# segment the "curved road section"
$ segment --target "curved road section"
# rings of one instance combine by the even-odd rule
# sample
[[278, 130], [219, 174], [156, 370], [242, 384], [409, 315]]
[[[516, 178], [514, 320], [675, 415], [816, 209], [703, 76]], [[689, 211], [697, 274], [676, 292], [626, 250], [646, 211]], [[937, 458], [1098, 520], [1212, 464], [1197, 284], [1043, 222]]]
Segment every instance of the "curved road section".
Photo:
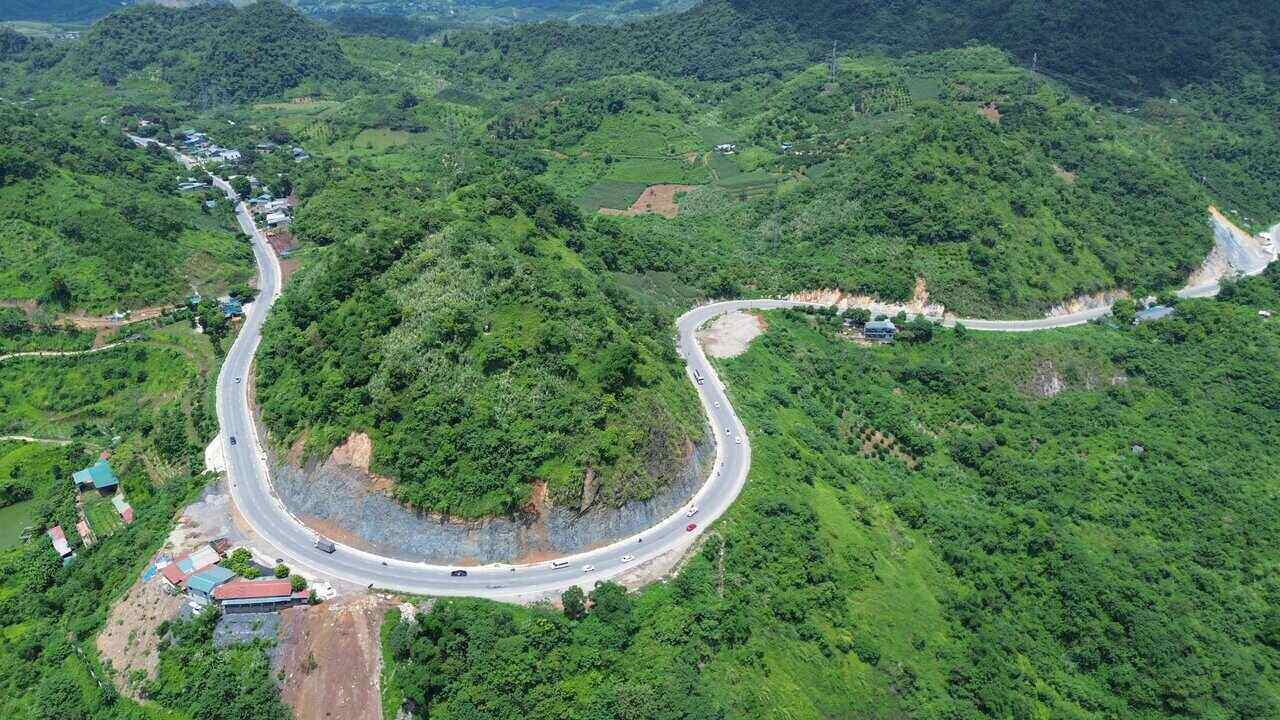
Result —
[[[695, 308], [677, 319], [678, 348], [699, 395], [718, 449], [710, 475], [690, 503], [699, 510], [693, 517], [686, 516], [686, 507], [640, 534], [554, 561], [520, 565], [495, 564], [466, 568], [466, 576], [453, 577], [456, 568], [387, 558], [341, 544], [330, 554], [316, 548], [317, 535], [290, 512], [272, 491], [265, 453], [256, 432], [246, 383], [269, 310], [281, 292], [280, 264], [247, 210], [226, 182], [214, 177], [214, 184], [235, 201], [238, 224], [251, 239], [259, 274], [259, 298], [247, 307], [245, 321], [224, 362], [217, 383], [216, 402], [233, 501], [246, 522], [279, 558], [313, 573], [366, 586], [427, 595], [468, 595], [510, 600], [546, 597], [574, 585], [589, 586], [670, 552], [681, 552], [691, 546], [704, 528], [723, 515], [741, 492], [750, 467], [750, 443], [715, 371], [696, 340], [697, 329], [719, 315], [739, 310], [796, 307], [814, 304], [772, 299], [719, 302]], [[975, 330], [1018, 332], [1080, 325], [1109, 313], [1107, 306], [1061, 316], [1031, 320], [1001, 321], [974, 319], [944, 320], [945, 326], [960, 322]], [[194, 161], [175, 153], [188, 166]], [[139, 145], [150, 142], [134, 136]]]

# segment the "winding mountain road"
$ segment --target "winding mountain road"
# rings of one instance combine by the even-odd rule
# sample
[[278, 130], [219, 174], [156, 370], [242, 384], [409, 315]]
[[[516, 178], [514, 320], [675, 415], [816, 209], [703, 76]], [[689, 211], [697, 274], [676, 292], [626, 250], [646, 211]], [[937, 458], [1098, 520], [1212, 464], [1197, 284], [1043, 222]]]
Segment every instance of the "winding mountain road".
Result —
[[[333, 554], [315, 548], [316, 534], [290, 512], [272, 490], [266, 456], [255, 428], [247, 383], [265, 320], [282, 287], [279, 262], [247, 209], [224, 180], [214, 178], [215, 185], [235, 201], [239, 226], [251, 237], [259, 275], [259, 298], [247, 306], [245, 322], [228, 353], [217, 382], [216, 403], [232, 498], [241, 516], [268, 547], [257, 549], [312, 574], [372, 587], [426, 595], [477, 596], [506, 600], [528, 600], [546, 597], [576, 584], [588, 588], [597, 581], [611, 578], [668, 553], [685, 551], [702, 531], [727, 511], [745, 485], [751, 461], [750, 441], [716, 373], [696, 339], [696, 330], [719, 315], [742, 310], [796, 307], [816, 304], [774, 299], [726, 301], [696, 307], [677, 319], [678, 349], [687, 364], [686, 371], [697, 390], [717, 445], [716, 459], [709, 476], [690, 503], [699, 509], [695, 517], [686, 517], [684, 508], [639, 534], [561, 559], [560, 568], [549, 561], [521, 565], [493, 564], [467, 568], [464, 578], [450, 575], [457, 567], [412, 562], [381, 556], [339, 543]], [[947, 319], [945, 326], [961, 322], [972, 330], [1022, 332], [1080, 325], [1109, 313], [1109, 307], [1098, 307], [1066, 315], [1029, 320]], [[698, 524], [694, 532], [685, 529], [690, 522]]]

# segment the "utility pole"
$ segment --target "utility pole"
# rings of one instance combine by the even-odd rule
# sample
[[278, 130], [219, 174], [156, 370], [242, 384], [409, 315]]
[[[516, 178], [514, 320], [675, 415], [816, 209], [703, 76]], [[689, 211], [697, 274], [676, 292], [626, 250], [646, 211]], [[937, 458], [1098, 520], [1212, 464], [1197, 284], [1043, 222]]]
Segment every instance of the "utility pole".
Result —
[[828, 81], [823, 92], [830, 93], [835, 91], [837, 86], [836, 82], [837, 64], [837, 42], [833, 41], [832, 49], [830, 59], [828, 66]]

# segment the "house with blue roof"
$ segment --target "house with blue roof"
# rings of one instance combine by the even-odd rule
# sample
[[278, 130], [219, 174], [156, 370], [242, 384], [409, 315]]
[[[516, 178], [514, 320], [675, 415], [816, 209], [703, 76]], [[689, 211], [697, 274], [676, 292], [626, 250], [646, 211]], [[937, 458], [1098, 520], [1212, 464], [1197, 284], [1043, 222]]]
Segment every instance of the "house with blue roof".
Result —
[[185, 586], [188, 593], [202, 600], [211, 601], [215, 588], [235, 578], [235, 573], [221, 566], [215, 565], [196, 573], [187, 579]]
[[73, 473], [73, 480], [78, 489], [84, 490], [91, 487], [100, 491], [110, 491], [118, 487], [119, 483], [107, 460], [99, 459], [94, 465]]
[[239, 300], [232, 298], [228, 298], [220, 302], [220, 308], [225, 318], [239, 317], [244, 315], [243, 306]]

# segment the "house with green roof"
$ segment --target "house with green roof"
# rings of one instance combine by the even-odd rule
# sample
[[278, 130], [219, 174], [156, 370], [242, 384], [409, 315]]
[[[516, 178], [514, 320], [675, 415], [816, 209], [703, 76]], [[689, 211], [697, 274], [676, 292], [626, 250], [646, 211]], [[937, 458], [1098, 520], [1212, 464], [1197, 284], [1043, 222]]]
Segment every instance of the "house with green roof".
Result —
[[101, 491], [112, 490], [120, 484], [106, 459], [101, 459], [91, 466], [73, 473], [73, 480], [78, 489], [87, 489], [91, 487]]
[[205, 600], [211, 600], [215, 588], [231, 580], [236, 577], [235, 573], [221, 566], [214, 565], [194, 574], [186, 580], [185, 587], [188, 593]]

